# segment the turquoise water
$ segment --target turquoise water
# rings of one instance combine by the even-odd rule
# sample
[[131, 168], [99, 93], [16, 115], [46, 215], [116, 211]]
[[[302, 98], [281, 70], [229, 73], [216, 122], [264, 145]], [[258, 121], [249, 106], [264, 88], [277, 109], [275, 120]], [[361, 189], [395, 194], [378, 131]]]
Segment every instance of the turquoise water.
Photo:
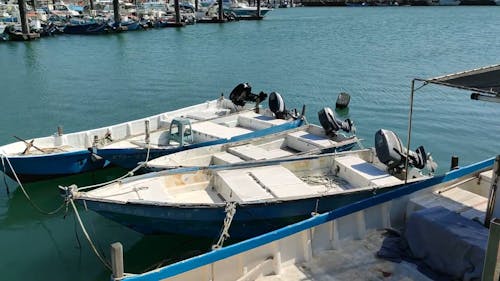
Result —
[[[189, 26], [183, 29], [166, 29], [94, 37], [80, 36], [59, 36], [34, 42], [0, 44], [0, 98], [2, 109], [0, 120], [0, 144], [14, 142], [13, 135], [28, 139], [53, 133], [60, 124], [66, 132], [83, 130], [138, 118], [211, 99], [223, 92], [227, 94], [239, 82], [250, 82], [255, 91], [276, 91], [282, 94], [289, 108], [306, 106], [309, 122], [318, 123], [316, 112], [325, 106], [334, 106], [338, 93], [344, 90], [352, 95], [349, 113], [343, 115], [353, 119], [366, 147], [373, 145], [373, 135], [380, 127], [394, 130], [405, 142], [411, 78], [427, 78], [487, 65], [500, 63], [500, 7], [369, 7], [364, 8], [300, 8], [274, 10], [263, 21]], [[11, 194], [0, 184], [0, 280], [107, 280], [109, 273], [94, 256], [76, 225], [73, 215], [44, 216], [34, 210], [14, 183], [8, 182]], [[500, 152], [500, 108], [495, 104], [471, 101], [468, 93], [434, 86], [426, 86], [418, 91], [415, 99], [413, 148], [422, 143], [439, 163], [441, 173], [448, 168], [451, 154], [458, 155], [462, 165], [492, 156]], [[82, 211], [82, 217], [101, 250], [107, 254], [110, 242], [121, 241], [125, 249], [125, 268], [127, 272], [138, 272], [161, 260], [170, 261], [208, 248], [211, 241], [175, 236], [145, 237], [89, 212]], [[53, 209], [62, 204], [56, 186], [76, 183], [83, 185], [120, 175], [124, 171], [117, 169], [26, 185], [33, 200], [46, 209]]]

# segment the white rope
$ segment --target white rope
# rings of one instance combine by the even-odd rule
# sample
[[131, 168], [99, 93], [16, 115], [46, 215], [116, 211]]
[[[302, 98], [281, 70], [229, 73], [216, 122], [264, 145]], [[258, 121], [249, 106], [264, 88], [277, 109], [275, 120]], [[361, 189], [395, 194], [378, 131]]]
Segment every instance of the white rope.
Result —
[[151, 147], [148, 143], [147, 149], [146, 160], [136, 167], [122, 176], [120, 177], [107, 182], [90, 185], [78, 188], [76, 189], [79, 191], [83, 190], [90, 189], [107, 185], [120, 181], [130, 176], [132, 176], [140, 169], [146, 166], [149, 160]]
[[83, 232], [92, 249], [98, 258], [103, 264], [106, 268], [112, 271], [112, 267], [111, 266], [101, 255], [98, 251], [95, 245], [89, 235], [82, 221], [78, 211], [74, 203], [72, 198], [68, 198], [68, 200], [72, 207]]
[[5, 154], [4, 151], [0, 152], [0, 156], [2, 159], [2, 163], [4, 166], [4, 158], [11, 170], [15, 180], [17, 182], [23, 193], [29, 202], [35, 209], [41, 213], [48, 215], [52, 215], [56, 214], [65, 206], [65, 202], [62, 203], [59, 207], [52, 211], [46, 211], [39, 207], [31, 198], [25, 189], [19, 178], [12, 165], [9, 159]]
[[218, 249], [222, 247], [225, 240], [230, 237], [229, 233], [229, 229], [231, 225], [231, 223], [236, 212], [236, 202], [227, 202], [225, 209], [226, 216], [224, 220], [223, 227], [221, 231], [221, 233], [217, 242], [215, 245], [211, 245], [213, 250]]

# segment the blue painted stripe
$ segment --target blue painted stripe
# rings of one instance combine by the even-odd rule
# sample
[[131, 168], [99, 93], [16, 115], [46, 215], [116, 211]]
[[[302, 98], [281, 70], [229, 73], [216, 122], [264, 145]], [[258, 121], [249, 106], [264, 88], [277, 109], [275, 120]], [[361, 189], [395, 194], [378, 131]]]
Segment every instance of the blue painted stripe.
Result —
[[169, 265], [158, 270], [135, 276], [128, 277], [122, 280], [134, 280], [149, 281], [158, 280], [174, 276], [202, 266], [210, 264], [223, 259], [258, 247], [330, 221], [365, 209], [415, 192], [438, 184], [447, 182], [492, 166], [494, 162], [494, 157], [456, 170], [422, 181], [404, 186], [395, 190], [380, 194], [337, 209], [326, 213], [315, 216], [305, 220], [265, 234], [204, 254], [179, 262]]

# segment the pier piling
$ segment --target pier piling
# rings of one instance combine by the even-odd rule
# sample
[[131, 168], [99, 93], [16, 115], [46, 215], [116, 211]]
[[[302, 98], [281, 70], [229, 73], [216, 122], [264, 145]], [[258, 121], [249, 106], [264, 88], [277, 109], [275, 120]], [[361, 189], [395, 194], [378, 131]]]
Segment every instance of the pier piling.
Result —
[[224, 18], [223, 15], [223, 2], [222, 0], [218, 0], [218, 17], [219, 21], [221, 21], [222, 22]]
[[30, 31], [29, 28], [26, 15], [26, 5], [25, 0], [18, 0], [19, 12], [21, 20], [21, 26], [23, 35], [25, 35], [29, 34]]
[[176, 24], [179, 24], [180, 22], [180, 13], [179, 0], [174, 0], [175, 12], [175, 16]]
[[112, 244], [111, 245], [111, 258], [113, 279], [118, 280], [124, 277], [123, 253], [123, 247], [121, 243], [120, 242], [116, 242]]
[[121, 19], [119, 9], [119, 0], [113, 0], [113, 4], [114, 20], [116, 26], [118, 27], [120, 25], [121, 21]]
[[458, 156], [453, 155], [451, 158], [451, 161], [450, 170], [454, 170], [459, 168], [459, 160]]

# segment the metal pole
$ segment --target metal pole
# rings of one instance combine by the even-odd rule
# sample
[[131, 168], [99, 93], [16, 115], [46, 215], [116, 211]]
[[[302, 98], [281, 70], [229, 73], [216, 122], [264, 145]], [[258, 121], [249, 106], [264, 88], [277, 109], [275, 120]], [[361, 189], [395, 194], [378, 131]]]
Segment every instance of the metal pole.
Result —
[[500, 219], [498, 218], [491, 221], [488, 242], [486, 251], [485, 260], [482, 276], [482, 281], [495, 281], [500, 280], [500, 261], [498, 261], [500, 242]]
[[89, 0], [89, 4], [90, 8], [91, 11], [95, 9], [94, 8], [93, 0]]
[[113, 0], [113, 4], [114, 18], [114, 22], [115, 26], [119, 26], [121, 22], [121, 18], [119, 10], [119, 0]]
[[179, 24], [180, 22], [180, 13], [179, 0], [174, 0], [175, 16], [176, 23]]
[[198, 8], [199, 2], [198, 0], [195, 0], [195, 11], [198, 12]]
[[118, 280], [124, 277], [124, 273], [123, 254], [123, 247], [121, 243], [120, 242], [116, 242], [112, 244], [111, 245], [111, 257], [112, 269], [113, 279]]
[[488, 203], [486, 211], [484, 225], [489, 228], [490, 221], [492, 218], [493, 212], [495, 208], [495, 205], [500, 205], [500, 204], [496, 204], [497, 190], [498, 183], [500, 179], [500, 155], [497, 155], [493, 167], [492, 174], [492, 178], [490, 192], [488, 200]]
[[[411, 89], [410, 104], [409, 117], [408, 126], [407, 145], [407, 153], [409, 153], [410, 149], [411, 136], [412, 124], [413, 104], [414, 98], [414, 91], [415, 79], [413, 79], [411, 83]], [[405, 158], [405, 184], [407, 184], [408, 178], [408, 162], [409, 160], [407, 156]]]
[[21, 19], [21, 23], [22, 31], [23, 34], [27, 34], [30, 32], [29, 27], [27, 22], [26, 13], [26, 5], [25, 0], [18, 0], [19, 11]]

